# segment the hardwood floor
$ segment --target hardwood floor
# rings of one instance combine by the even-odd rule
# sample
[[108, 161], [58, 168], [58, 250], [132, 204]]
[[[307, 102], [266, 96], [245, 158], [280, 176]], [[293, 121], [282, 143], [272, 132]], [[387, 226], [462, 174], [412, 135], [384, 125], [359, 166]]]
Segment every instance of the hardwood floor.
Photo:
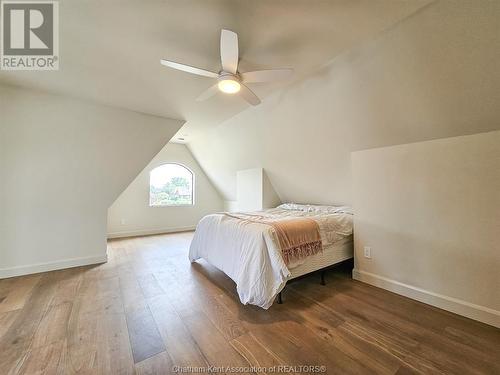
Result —
[[[174, 366], [206, 367], [211, 366], [326, 366], [327, 374], [500, 374], [500, 330], [352, 280], [343, 270], [327, 272], [327, 286], [319, 286], [319, 275], [312, 275], [287, 286], [283, 294], [284, 305], [274, 305], [266, 311], [256, 307], [240, 305], [234, 283], [222, 273], [204, 262], [191, 265], [186, 256], [192, 233], [183, 233], [110, 241], [109, 246], [109, 262], [103, 265], [77, 268], [22, 277], [0, 280], [0, 374], [7, 374], [135, 374], [171, 374]], [[300, 373], [298, 368], [281, 368], [281, 373]]]

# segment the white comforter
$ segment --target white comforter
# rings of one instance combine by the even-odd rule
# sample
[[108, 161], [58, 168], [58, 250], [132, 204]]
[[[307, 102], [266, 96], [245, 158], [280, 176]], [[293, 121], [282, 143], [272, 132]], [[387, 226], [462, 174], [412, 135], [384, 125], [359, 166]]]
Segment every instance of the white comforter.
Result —
[[[207, 215], [200, 220], [190, 247], [189, 259], [193, 262], [201, 257], [225, 273], [236, 283], [240, 301], [244, 304], [253, 304], [266, 309], [271, 306], [277, 294], [282, 290], [290, 276], [290, 269], [301, 263], [289, 264], [288, 268], [282, 259], [273, 228], [269, 225], [245, 221], [222, 214]], [[259, 214], [274, 218], [301, 217], [307, 217], [317, 221], [324, 247], [332, 244], [352, 234], [352, 215], [349, 209], [344, 207], [320, 206], [285, 204], [277, 208], [259, 212]]]

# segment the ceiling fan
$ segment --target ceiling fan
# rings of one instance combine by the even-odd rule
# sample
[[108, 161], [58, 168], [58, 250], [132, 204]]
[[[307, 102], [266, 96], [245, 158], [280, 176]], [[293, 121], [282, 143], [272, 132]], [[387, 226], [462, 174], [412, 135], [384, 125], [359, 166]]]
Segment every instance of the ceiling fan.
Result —
[[293, 69], [275, 69], [246, 72], [238, 72], [239, 55], [238, 48], [238, 37], [236, 33], [222, 28], [220, 42], [220, 50], [222, 69], [218, 73], [195, 67], [171, 61], [162, 59], [161, 64], [168, 67], [194, 74], [211, 78], [215, 78], [219, 81], [209, 88], [199, 96], [196, 100], [201, 101], [208, 99], [220, 91], [227, 94], [240, 94], [242, 98], [252, 105], [257, 105], [262, 101], [245, 85], [248, 83], [268, 82], [280, 80], [288, 78], [293, 73]]

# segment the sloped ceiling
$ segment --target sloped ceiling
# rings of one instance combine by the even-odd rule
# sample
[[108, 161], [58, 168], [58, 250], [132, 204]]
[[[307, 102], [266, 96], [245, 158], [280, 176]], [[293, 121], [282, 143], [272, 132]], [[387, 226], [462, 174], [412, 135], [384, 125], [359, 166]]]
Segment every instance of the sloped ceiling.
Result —
[[[203, 103], [196, 102], [195, 98], [211, 84], [211, 80], [168, 69], [160, 65], [159, 58], [166, 58], [213, 70], [219, 70], [219, 40], [221, 28], [230, 28], [239, 34], [242, 71], [278, 67], [293, 67], [296, 71], [295, 80], [312, 72], [345, 50], [375, 36], [431, 1], [427, 0], [399, 1], [387, 0], [161, 0], [138, 1], [134, 0], [66, 0], [60, 2], [60, 72], [22, 72], [0, 71], [0, 83], [37, 89], [165, 117], [186, 120], [186, 124], [179, 134], [188, 134], [188, 140], [204, 129], [210, 128], [249, 107], [240, 98], [221, 95]], [[254, 85], [255, 91], [263, 98], [281, 85]]]
[[106, 219], [107, 209], [132, 180], [182, 125], [182, 121], [161, 118], [28, 90], [0, 87], [0, 278], [50, 269], [101, 261], [106, 253]]
[[331, 64], [318, 72], [271, 95], [259, 106], [246, 110], [191, 141], [189, 147], [216, 186], [227, 200], [236, 200], [236, 171], [263, 166], [282, 201], [347, 204], [351, 202], [351, 174], [350, 155], [351, 151], [489, 131], [500, 129], [500, 64], [500, 2], [440, 0], [428, 6], [378, 37], [337, 57]]

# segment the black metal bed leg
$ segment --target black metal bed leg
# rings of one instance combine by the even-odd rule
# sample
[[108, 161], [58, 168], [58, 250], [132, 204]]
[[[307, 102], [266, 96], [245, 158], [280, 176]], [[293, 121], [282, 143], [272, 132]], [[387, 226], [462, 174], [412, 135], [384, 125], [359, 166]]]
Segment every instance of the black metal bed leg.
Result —
[[282, 292], [279, 292], [277, 298], [277, 302], [278, 304], [282, 304], [283, 303], [282, 300]]
[[320, 284], [322, 285], [326, 285], [325, 276], [325, 271], [323, 271], [325, 270], [321, 271], [321, 279]]

